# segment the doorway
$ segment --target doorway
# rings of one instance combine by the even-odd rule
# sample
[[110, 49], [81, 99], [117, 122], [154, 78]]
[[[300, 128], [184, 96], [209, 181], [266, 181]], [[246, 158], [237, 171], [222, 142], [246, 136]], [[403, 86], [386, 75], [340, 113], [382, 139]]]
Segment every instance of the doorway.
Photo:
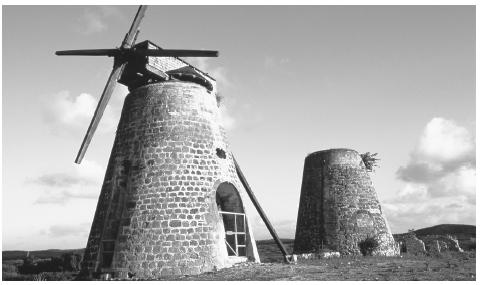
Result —
[[223, 182], [218, 186], [216, 194], [216, 202], [219, 214], [224, 226], [225, 232], [225, 243], [227, 250], [229, 256], [246, 256], [247, 254], [246, 248], [247, 240], [247, 228], [246, 219], [240, 195], [232, 183]]

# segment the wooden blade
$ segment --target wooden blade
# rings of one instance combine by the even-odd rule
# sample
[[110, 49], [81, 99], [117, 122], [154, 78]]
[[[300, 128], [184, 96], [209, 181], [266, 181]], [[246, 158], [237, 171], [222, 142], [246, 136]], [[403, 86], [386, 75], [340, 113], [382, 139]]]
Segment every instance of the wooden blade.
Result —
[[206, 50], [190, 50], [170, 49], [138, 49], [134, 50], [134, 54], [138, 55], [154, 57], [218, 57], [218, 51]]
[[108, 80], [98, 104], [93, 117], [76, 158], [74, 163], [80, 164], [84, 156], [90, 142], [104, 112], [106, 108], [108, 102], [111, 96], [117, 81], [120, 77], [126, 64], [127, 63], [115, 64]]
[[68, 56], [114, 56], [120, 53], [121, 52], [117, 49], [87, 49], [83, 50], [72, 50], [56, 51], [55, 54], [61, 56], [67, 55]]
[[125, 37], [124, 42], [123, 40], [121, 48], [129, 48], [133, 45], [136, 38], [137, 31], [141, 21], [144, 16], [147, 6], [145, 5], [140, 5], [135, 17], [129, 30]]

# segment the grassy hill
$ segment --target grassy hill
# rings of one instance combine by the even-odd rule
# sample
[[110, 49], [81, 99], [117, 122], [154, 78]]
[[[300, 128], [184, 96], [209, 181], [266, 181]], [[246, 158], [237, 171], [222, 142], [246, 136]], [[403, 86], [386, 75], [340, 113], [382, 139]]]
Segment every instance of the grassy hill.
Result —
[[[55, 257], [61, 257], [62, 254], [71, 252], [83, 255], [83, 253], [84, 249], [67, 249], [63, 250], [57, 249], [50, 249], [46, 250], [30, 251], [30, 256], [33, 256], [40, 259], [43, 259]], [[15, 250], [13, 251], [2, 251], [2, 261], [15, 260], [24, 259], [27, 255], [28, 251]]]
[[443, 224], [421, 229], [415, 230], [416, 235], [422, 236], [423, 235], [442, 235], [446, 234], [455, 235], [458, 237], [458, 235], [462, 235], [474, 237], [476, 236], [476, 226], [472, 225], [450, 224]]

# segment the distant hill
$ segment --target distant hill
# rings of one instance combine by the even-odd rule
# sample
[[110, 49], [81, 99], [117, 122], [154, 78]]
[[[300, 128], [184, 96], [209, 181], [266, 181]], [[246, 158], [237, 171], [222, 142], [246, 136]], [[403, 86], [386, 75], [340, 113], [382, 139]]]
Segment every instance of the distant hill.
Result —
[[[414, 231], [417, 236], [434, 235], [442, 235], [449, 234], [457, 237], [462, 248], [465, 248], [474, 242], [476, 235], [476, 226], [472, 225], [450, 224], [442, 224], [434, 226], [420, 229]], [[280, 251], [274, 240], [270, 239], [271, 240], [260, 240], [256, 241], [261, 259], [266, 262], [276, 260], [282, 260], [282, 256]], [[63, 253], [72, 252], [83, 255], [84, 249], [68, 249], [64, 250], [56, 249], [50, 249], [48, 250], [30, 251], [30, 255], [34, 256], [41, 259], [56, 257], [60, 257]], [[24, 259], [27, 255], [27, 251], [14, 250], [16, 251], [2, 251], [2, 258], [3, 261]], [[288, 253], [292, 253], [294, 239], [281, 239], [285, 246]], [[407, 233], [403, 233], [401, 234], [394, 234], [394, 238], [397, 240]]]
[[[30, 256], [33, 256], [37, 258], [43, 259], [55, 257], [61, 257], [62, 254], [72, 252], [74, 253], [83, 255], [83, 253], [84, 249], [67, 249], [63, 250], [57, 249], [49, 249], [47, 250], [30, 251]], [[29, 251], [25, 251], [15, 250], [13, 251], [2, 251], [2, 261], [15, 260], [21, 259], [25, 258], [28, 252]]]
[[[256, 240], [256, 244], [258, 245], [259, 244], [276, 244], [276, 243], [273, 239], [270, 239], [266, 240]], [[282, 243], [288, 243], [286, 244], [293, 243], [294, 241], [294, 239], [287, 239], [281, 238]]]
[[415, 230], [416, 235], [441, 235], [445, 234], [456, 235], [466, 235], [474, 237], [476, 236], [476, 226], [472, 225], [450, 224], [440, 224], [442, 225], [438, 225], [421, 229]]

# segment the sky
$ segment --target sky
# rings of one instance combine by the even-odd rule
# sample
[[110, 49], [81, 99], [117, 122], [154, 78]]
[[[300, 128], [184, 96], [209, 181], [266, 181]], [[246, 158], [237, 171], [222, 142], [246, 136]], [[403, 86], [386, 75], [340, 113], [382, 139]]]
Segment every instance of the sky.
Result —
[[[378, 153], [380, 167], [370, 174], [386, 217], [394, 233], [445, 223], [475, 224], [475, 6], [150, 6], [141, 24], [138, 42], [148, 39], [165, 48], [220, 50], [220, 57], [210, 59], [185, 59], [217, 78], [219, 91], [224, 98], [221, 111], [231, 148], [258, 200], [280, 236], [286, 238], [294, 238], [304, 160], [309, 153], [330, 148], [350, 148], [361, 152]], [[75, 165], [74, 160], [112, 66], [112, 59], [100, 57], [56, 57], [55, 50], [119, 47], [136, 12], [137, 6], [2, 6], [2, 250], [34, 250], [52, 248], [85, 248], [127, 88], [118, 84], [81, 165]], [[256, 239], [271, 238], [251, 203], [245, 201]]]

